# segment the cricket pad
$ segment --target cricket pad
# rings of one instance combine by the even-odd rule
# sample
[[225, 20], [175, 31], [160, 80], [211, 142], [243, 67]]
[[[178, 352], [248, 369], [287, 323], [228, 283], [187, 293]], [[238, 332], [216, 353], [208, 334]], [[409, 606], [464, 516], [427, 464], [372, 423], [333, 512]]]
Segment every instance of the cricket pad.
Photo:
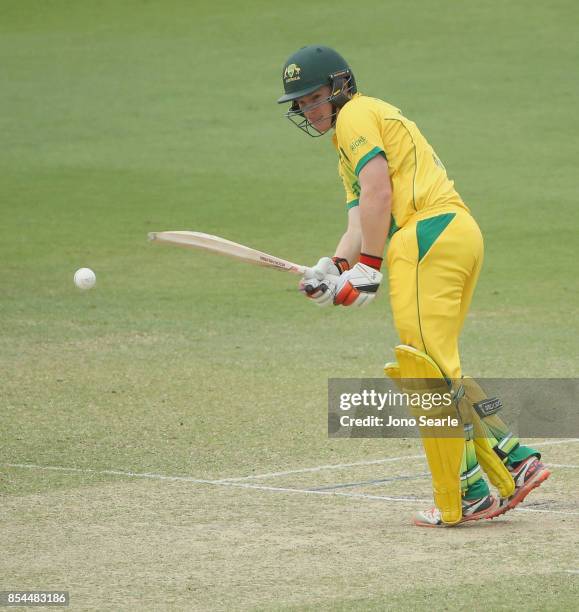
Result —
[[[464, 376], [462, 380], [462, 385], [465, 391], [465, 395], [462, 401], [466, 401], [471, 412], [471, 421], [474, 427], [474, 440], [477, 459], [491, 482], [497, 489], [501, 497], [506, 498], [514, 494], [515, 488], [515, 483], [512, 476], [497, 452], [498, 443], [487, 426], [479, 416], [472, 405], [488, 398], [486, 394], [474, 379]], [[497, 417], [493, 415], [494, 419], [507, 431], [507, 426]], [[509, 438], [514, 444], [518, 444], [518, 438]]]
[[[463, 425], [459, 420], [459, 425], [444, 432], [448, 437], [432, 437], [435, 431], [423, 426], [419, 427], [425, 452], [432, 476], [433, 492], [436, 507], [440, 510], [443, 522], [450, 525], [458, 523], [462, 517], [462, 500], [460, 474], [465, 444]], [[408, 345], [399, 345], [395, 347], [397, 363], [388, 363], [384, 368], [386, 375], [393, 379], [408, 393], [449, 393], [451, 387], [438, 366], [428, 355]], [[436, 410], [420, 411], [420, 414], [439, 417], [444, 416], [458, 417], [454, 402], [449, 406], [438, 407]]]

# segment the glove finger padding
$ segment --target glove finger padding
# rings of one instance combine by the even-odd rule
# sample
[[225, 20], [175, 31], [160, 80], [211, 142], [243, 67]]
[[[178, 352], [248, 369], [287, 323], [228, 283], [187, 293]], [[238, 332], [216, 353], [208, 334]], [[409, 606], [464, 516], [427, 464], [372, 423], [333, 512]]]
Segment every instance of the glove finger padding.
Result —
[[324, 277], [324, 280], [310, 279], [306, 279], [304, 274], [304, 278], [300, 281], [299, 290], [302, 292], [317, 305], [322, 306], [327, 306], [333, 303], [335, 294], [337, 277], [331, 276]]
[[303, 280], [306, 280], [319, 281], [323, 279], [323, 276], [319, 277], [319, 273], [316, 267], [309, 267], [304, 270]]
[[364, 264], [358, 263], [350, 270], [343, 273], [338, 279], [334, 301], [334, 305], [352, 306], [350, 305], [361, 306], [369, 304], [375, 297], [383, 276], [378, 270]]
[[359, 291], [354, 288], [350, 282], [346, 282], [342, 287], [337, 293], [334, 299], [334, 303], [337, 305], [349, 306], [353, 304], [360, 295]]
[[333, 303], [337, 281], [341, 271], [331, 258], [327, 257], [321, 257], [315, 266], [306, 269], [303, 277], [299, 285], [299, 289], [311, 300], [317, 305], [322, 306], [326, 306]]
[[369, 304], [375, 297], [376, 293], [364, 293], [352, 286], [353, 285], [348, 281], [336, 295], [334, 299], [334, 304], [337, 305], [349, 306], [353, 305], [358, 306], [363, 306]]
[[306, 277], [306, 273], [313, 274], [313, 278], [315, 278], [321, 281], [327, 276], [339, 276], [341, 272], [330, 257], [322, 257], [313, 268], [307, 268], [304, 277]]

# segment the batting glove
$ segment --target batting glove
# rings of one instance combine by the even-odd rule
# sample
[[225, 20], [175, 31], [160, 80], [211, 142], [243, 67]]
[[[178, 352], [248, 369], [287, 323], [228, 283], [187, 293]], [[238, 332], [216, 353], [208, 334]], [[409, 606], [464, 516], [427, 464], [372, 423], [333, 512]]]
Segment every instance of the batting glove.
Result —
[[347, 260], [339, 258], [322, 257], [315, 266], [311, 268], [307, 268], [300, 283], [299, 288], [312, 302], [319, 306], [327, 306], [333, 303], [336, 292], [337, 281], [342, 272], [348, 270], [349, 266]]
[[382, 262], [382, 258], [361, 254], [359, 262], [350, 270], [343, 273], [337, 280], [333, 302], [335, 305], [352, 306], [363, 306], [369, 304], [375, 297], [383, 277], [382, 273], [379, 270]]

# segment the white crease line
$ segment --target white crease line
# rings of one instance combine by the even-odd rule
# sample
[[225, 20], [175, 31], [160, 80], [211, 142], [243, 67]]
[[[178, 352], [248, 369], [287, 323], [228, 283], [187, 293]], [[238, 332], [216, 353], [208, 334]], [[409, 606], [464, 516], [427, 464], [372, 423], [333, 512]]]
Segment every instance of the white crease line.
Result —
[[561, 511], [545, 509], [525, 508], [520, 508], [516, 507], [514, 511], [523, 512], [548, 513], [552, 514], [575, 515], [579, 515], [579, 510], [578, 512], [570, 511]]
[[579, 569], [565, 569], [567, 570], [562, 570], [566, 573], [575, 574], [579, 574]]
[[[43, 469], [47, 470], [106, 474], [113, 475], [132, 475], [145, 478], [148, 477], [167, 480], [181, 480], [203, 484], [233, 482], [248, 480], [271, 478], [288, 475], [303, 473], [310, 473], [319, 471], [380, 464], [401, 461], [409, 459], [425, 459], [424, 454], [408, 455], [381, 459], [340, 464], [330, 464], [292, 470], [259, 474], [240, 477], [224, 478], [212, 480], [204, 479], [196, 479], [189, 477], [172, 477], [153, 474], [138, 474], [130, 472], [119, 472], [112, 470], [100, 471], [96, 471], [89, 469], [67, 468], [61, 467], [41, 466], [29, 464], [3, 464], [10, 467]], [[548, 440], [534, 445], [538, 447], [545, 446], [579, 442], [579, 438], [570, 438], [572, 439]], [[561, 465], [551, 464], [554, 467], [571, 467]]]
[[326, 470], [341, 469], [360, 466], [373, 465], [412, 459], [424, 458], [423, 454], [417, 455], [409, 455], [398, 457], [393, 457], [375, 460], [365, 461], [343, 464], [336, 464], [324, 465], [277, 472], [265, 473], [240, 477], [224, 478], [213, 481], [217, 483], [224, 482], [234, 482], [253, 479], [273, 478], [274, 477], [304, 473], [308, 473]]
[[[367, 461], [363, 461], [344, 464], [336, 464], [324, 465], [285, 471], [266, 473], [239, 477], [223, 478], [213, 481], [216, 482], [234, 482], [246, 480], [272, 478], [288, 475], [303, 473], [308, 473], [327, 470], [379, 464], [399, 461], [409, 459], [424, 459], [424, 453], [417, 455], [410, 455]], [[543, 446], [547, 446], [579, 442], [579, 438], [572, 439], [548, 440], [533, 445], [539, 448]]]
[[73, 473], [87, 473], [101, 475], [109, 475], [160, 480], [167, 481], [181, 481], [209, 485], [280, 492], [348, 497], [411, 503], [429, 501], [428, 499], [424, 499], [413, 497], [403, 497], [381, 496], [351, 493], [341, 493], [330, 491], [320, 491], [280, 487], [274, 487], [244, 483], [234, 483], [200, 479], [184, 476], [168, 476], [159, 474], [149, 473], [126, 472], [117, 470], [100, 470], [76, 468], [70, 468], [58, 466], [41, 466], [33, 464], [2, 464], [5, 466], [14, 468], [35, 469], [66, 472]]
[[[111, 475], [138, 478], [142, 478], [166, 481], [180, 481], [219, 486], [289, 493], [299, 493], [303, 494], [335, 496], [408, 503], [425, 502], [432, 502], [427, 498], [381, 496], [358, 493], [343, 493], [332, 491], [322, 491], [258, 485], [244, 483], [228, 482], [200, 479], [184, 476], [168, 476], [159, 474], [130, 472], [115, 470], [100, 470], [76, 468], [70, 468], [58, 466], [41, 466], [33, 464], [13, 464], [5, 463], [4, 466], [15, 468], [34, 469], [75, 473], [88, 473], [100, 475]], [[560, 514], [567, 515], [579, 515], [579, 512], [570, 512], [544, 509], [516, 508], [516, 511]]]
[[543, 464], [548, 467], [558, 468], [579, 469], [579, 465], [562, 464], [548, 463]]
[[534, 444], [532, 445], [539, 447], [544, 446], [561, 445], [559, 444], [575, 443], [579, 442], [579, 438], [572, 438], [568, 439], [548, 440], [547, 441]]
[[200, 484], [214, 484], [213, 480], [197, 479], [186, 476], [166, 476], [161, 474], [128, 472], [115, 470], [96, 470], [88, 468], [74, 468], [55, 466], [41, 466], [33, 464], [9, 464], [2, 464], [13, 468], [36, 469], [50, 471], [59, 471], [71, 473], [123, 476], [128, 477], [145, 478], [172, 481], [182, 481]]

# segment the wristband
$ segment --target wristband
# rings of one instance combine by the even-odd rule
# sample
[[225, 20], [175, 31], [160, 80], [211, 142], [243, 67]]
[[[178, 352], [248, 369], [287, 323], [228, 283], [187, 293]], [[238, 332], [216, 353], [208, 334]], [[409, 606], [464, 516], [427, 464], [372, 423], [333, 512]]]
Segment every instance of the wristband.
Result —
[[380, 271], [380, 269], [384, 258], [362, 253], [360, 253], [359, 263], [366, 265]]
[[334, 256], [333, 258], [332, 256], [332, 261], [336, 266], [341, 274], [346, 271], [350, 269], [350, 267], [349, 263], [347, 259]]

